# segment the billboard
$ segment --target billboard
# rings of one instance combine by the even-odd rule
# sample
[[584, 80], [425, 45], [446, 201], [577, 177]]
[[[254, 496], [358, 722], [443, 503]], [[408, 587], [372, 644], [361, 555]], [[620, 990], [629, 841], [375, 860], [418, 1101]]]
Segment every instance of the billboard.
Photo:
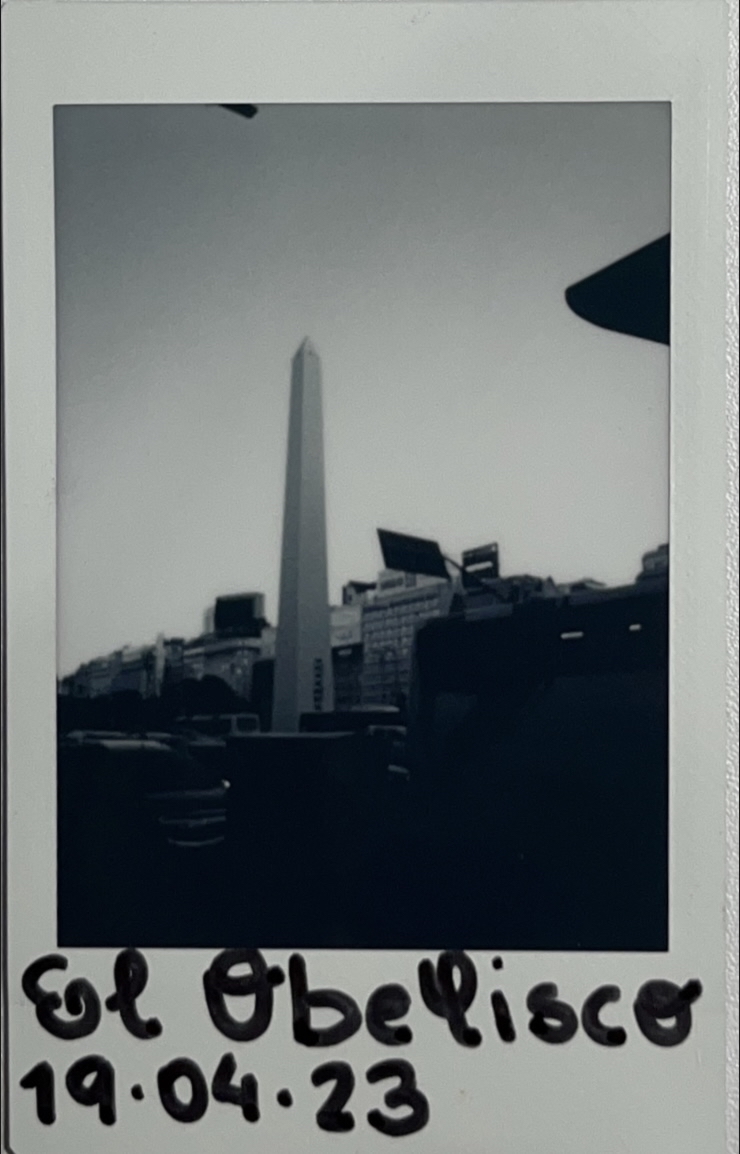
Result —
[[215, 632], [248, 635], [258, 635], [264, 622], [264, 596], [258, 593], [246, 593], [220, 597], [216, 599], [213, 618]]
[[414, 573], [449, 580], [445, 559], [436, 541], [402, 534], [378, 528], [377, 532], [386, 568], [400, 572]]

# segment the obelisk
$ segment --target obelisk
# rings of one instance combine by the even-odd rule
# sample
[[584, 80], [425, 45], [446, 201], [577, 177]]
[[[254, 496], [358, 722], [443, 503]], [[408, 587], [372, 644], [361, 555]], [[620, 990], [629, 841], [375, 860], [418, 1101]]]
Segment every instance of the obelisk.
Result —
[[279, 611], [276, 641], [272, 732], [297, 732], [301, 713], [333, 709], [333, 693], [328, 586], [321, 371], [320, 359], [310, 341], [305, 338], [292, 360], [292, 370], [281, 562]]

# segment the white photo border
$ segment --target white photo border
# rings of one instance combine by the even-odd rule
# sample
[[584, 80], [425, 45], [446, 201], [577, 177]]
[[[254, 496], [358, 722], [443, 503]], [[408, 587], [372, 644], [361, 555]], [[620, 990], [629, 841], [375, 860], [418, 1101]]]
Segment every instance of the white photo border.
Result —
[[[726, 580], [737, 576], [737, 338], [737, 225], [726, 228], [737, 199], [737, 178], [727, 186], [727, 146], [737, 159], [737, 117], [728, 138], [728, 9], [720, 0], [527, 0], [499, 3], [112, 3], [11, 0], [4, 10], [3, 210], [6, 608], [5, 635], [4, 955], [7, 1148], [19, 1154], [85, 1149], [122, 1154], [134, 1148], [193, 1154], [207, 1143], [228, 1154], [244, 1145], [244, 1131], [213, 1113], [201, 1127], [175, 1127], [163, 1113], [132, 1106], [111, 1129], [67, 1111], [54, 1128], [40, 1129], [17, 1088], [19, 1076], [44, 1056], [58, 1067], [92, 1048], [109, 1053], [125, 1076], [158, 1064], [108, 1019], [88, 1048], [45, 1038], [20, 990], [20, 974], [31, 959], [56, 950], [55, 571], [56, 380], [52, 110], [57, 104], [370, 102], [669, 101], [672, 107], [671, 583], [670, 944], [668, 954], [506, 954], [512, 996], [550, 978], [581, 996], [603, 981], [619, 981], [627, 1001], [646, 977], [703, 980], [696, 1037], [670, 1057], [633, 1041], [607, 1069], [584, 1044], [556, 1061], [524, 1040], [517, 1061], [493, 1063], [498, 1094], [489, 1102], [490, 1070], [480, 1054], [460, 1052], [422, 1010], [414, 1020], [414, 1059], [436, 1110], [435, 1124], [402, 1146], [432, 1154], [448, 1151], [463, 1132], [470, 1154], [488, 1154], [492, 1125], [506, 1138], [506, 1154], [532, 1150], [531, 1113], [521, 1102], [537, 1085], [537, 1109], [550, 1116], [549, 1152], [588, 1154], [605, 1119], [618, 1147], [639, 1154], [686, 1154], [724, 1149], [737, 1125], [737, 1090], [726, 1099], [725, 1079], [737, 1074], [737, 676], [726, 660], [737, 654], [737, 597], [727, 598]], [[170, 1031], [160, 1054], [189, 1053], [208, 1067], [229, 1044], [215, 1034], [199, 1000], [200, 976], [214, 952], [149, 950], [151, 999]], [[361, 995], [385, 981], [402, 981], [414, 990], [416, 953], [308, 951], [314, 984], [340, 986]], [[295, 1149], [320, 1154], [332, 1144], [312, 1122], [313, 1107], [249, 1133], [251, 1150]], [[304, 1078], [317, 1056], [299, 1053], [283, 1020], [255, 1045], [254, 1060], [267, 1075]], [[74, 950], [70, 969], [109, 993], [112, 950]], [[341, 1047], [359, 1067], [383, 1055], [363, 1036]], [[358, 1154], [384, 1149], [388, 1141], [360, 1124], [351, 1141]], [[491, 959], [474, 955], [481, 975]], [[729, 42], [736, 69], [737, 31]]]

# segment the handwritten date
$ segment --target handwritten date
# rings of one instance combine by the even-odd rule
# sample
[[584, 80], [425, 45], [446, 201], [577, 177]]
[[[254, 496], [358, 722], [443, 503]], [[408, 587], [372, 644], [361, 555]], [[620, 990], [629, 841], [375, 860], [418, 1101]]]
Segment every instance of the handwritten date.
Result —
[[[221, 1059], [209, 1086], [202, 1069], [191, 1059], [182, 1057], [171, 1060], [158, 1070], [156, 1078], [160, 1103], [170, 1117], [179, 1123], [196, 1123], [206, 1114], [210, 1099], [239, 1106], [244, 1120], [253, 1124], [260, 1119], [258, 1079], [250, 1073], [236, 1080], [237, 1062], [234, 1054], [226, 1053]], [[397, 1083], [384, 1094], [384, 1105], [391, 1111], [402, 1110], [400, 1114], [386, 1113], [376, 1107], [366, 1114], [369, 1125], [384, 1135], [398, 1137], [414, 1133], [426, 1125], [429, 1118], [429, 1101], [417, 1086], [415, 1070], [409, 1062], [401, 1059], [391, 1059], [374, 1064], [366, 1073], [367, 1081], [372, 1084], [392, 1079]], [[113, 1065], [101, 1055], [90, 1055], [77, 1060], [66, 1072], [65, 1082], [68, 1093], [80, 1105], [98, 1108], [100, 1121], [109, 1127], [116, 1122], [116, 1081]], [[333, 1089], [316, 1114], [317, 1126], [328, 1132], [348, 1132], [355, 1127], [355, 1116], [346, 1109], [355, 1086], [354, 1072], [345, 1061], [323, 1063], [312, 1072], [311, 1081], [315, 1088], [333, 1082]], [[21, 1079], [20, 1087], [35, 1091], [37, 1118], [46, 1126], [56, 1122], [55, 1072], [48, 1062], [40, 1062]], [[286, 1105], [292, 1100], [287, 1091], [281, 1091], [277, 1099]], [[143, 1088], [135, 1086], [133, 1096], [140, 1101], [144, 1096]]]

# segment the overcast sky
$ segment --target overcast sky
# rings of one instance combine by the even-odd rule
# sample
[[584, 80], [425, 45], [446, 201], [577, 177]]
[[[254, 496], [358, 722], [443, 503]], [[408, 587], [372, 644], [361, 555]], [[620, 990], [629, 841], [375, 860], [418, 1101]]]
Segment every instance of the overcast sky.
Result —
[[437, 538], [450, 553], [497, 539], [503, 572], [623, 582], [636, 576], [642, 552], [668, 539], [668, 354], [665, 348], [591, 327], [566, 308], [565, 287], [670, 229], [670, 119], [667, 105], [270, 106], [250, 121], [215, 107], [166, 106], [61, 108], [56, 117], [58, 384], [59, 667], [62, 672], [118, 646], [198, 633], [204, 608], [221, 592], [264, 590], [270, 619], [276, 615], [291, 355], [309, 334], [323, 363], [330, 583], [334, 601], [346, 579], [372, 579], [380, 566], [376, 526]]

